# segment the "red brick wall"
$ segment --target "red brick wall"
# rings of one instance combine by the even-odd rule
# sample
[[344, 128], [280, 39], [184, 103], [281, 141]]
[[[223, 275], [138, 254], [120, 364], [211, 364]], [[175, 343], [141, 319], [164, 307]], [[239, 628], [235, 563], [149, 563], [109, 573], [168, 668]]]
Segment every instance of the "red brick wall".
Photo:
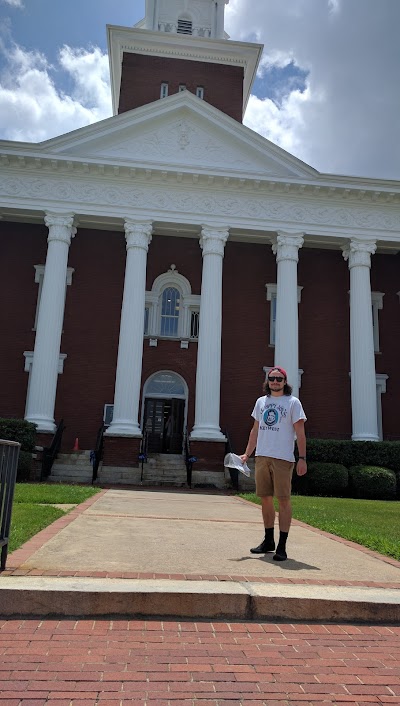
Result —
[[[70, 451], [77, 436], [81, 448], [93, 448], [105, 405], [113, 400], [126, 252], [123, 232], [79, 230], [71, 245], [68, 265], [75, 268], [72, 285], [68, 287], [61, 352], [67, 354], [63, 374], [58, 377], [56, 421], [63, 417], [67, 428], [64, 435], [63, 451]], [[340, 251], [305, 249], [300, 252], [298, 282], [304, 287], [299, 311], [300, 365], [304, 370], [300, 395], [308, 417], [307, 430], [312, 436], [349, 438], [351, 433], [349, 338], [349, 273]], [[269, 325], [270, 303], [266, 301], [265, 283], [276, 281], [276, 262], [270, 246], [228, 242], [225, 251], [223, 278], [223, 329], [221, 383], [221, 427], [230, 433], [235, 450], [243, 451], [252, 422], [250, 416], [255, 400], [261, 393], [264, 366], [273, 365], [274, 349], [269, 346]], [[34, 350], [33, 326], [38, 286], [34, 281], [34, 264], [45, 264], [47, 229], [43, 226], [0, 222], [0, 301], [7, 304], [0, 307], [0, 323], [2, 332], [0, 416], [24, 416], [28, 375], [24, 370], [23, 350]], [[385, 292], [380, 319], [381, 354], [376, 356], [377, 372], [389, 374], [388, 391], [382, 398], [384, 425], [387, 437], [399, 439], [397, 400], [400, 394], [398, 367], [400, 343], [399, 256], [378, 255], [373, 257], [371, 278], [373, 290]], [[148, 252], [147, 288], [151, 289], [154, 279], [172, 265], [191, 282], [193, 294], [201, 294], [202, 255], [197, 239], [164, 237], [155, 235]], [[188, 429], [193, 427], [197, 344], [191, 341], [188, 350], [181, 349], [178, 341], [159, 340], [157, 348], [151, 348], [145, 339], [142, 382], [158, 370], [171, 370], [182, 375], [189, 388]]]
[[0, 395], [0, 416], [23, 418], [25, 412], [26, 394], [28, 378], [28, 373], [24, 372], [24, 351], [33, 351], [35, 335], [32, 329], [34, 325], [38, 288], [35, 279], [34, 265], [44, 264], [47, 250], [47, 227], [38, 225], [0, 222], [0, 326], [1, 336], [0, 369], [1, 390]]
[[139, 456], [141, 440], [136, 438], [110, 437], [104, 436], [103, 459], [103, 466], [126, 467], [138, 467], [138, 456]]
[[181, 84], [185, 84], [188, 90], [195, 94], [198, 86], [204, 87], [204, 100], [240, 122], [242, 121], [243, 101], [243, 68], [230, 66], [221, 64], [153, 56], [147, 56], [129, 53], [124, 53], [122, 68], [120, 99], [118, 112], [121, 113], [155, 101], [160, 99], [161, 83], [166, 81], [169, 85], [169, 95], [177, 93]]

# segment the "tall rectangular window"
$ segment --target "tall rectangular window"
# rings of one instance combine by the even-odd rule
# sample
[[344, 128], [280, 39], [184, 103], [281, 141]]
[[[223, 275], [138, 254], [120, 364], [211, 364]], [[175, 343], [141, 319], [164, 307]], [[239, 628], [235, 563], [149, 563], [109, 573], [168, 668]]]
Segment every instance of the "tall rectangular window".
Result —
[[161, 336], [178, 337], [179, 314], [180, 310], [180, 293], [175, 287], [167, 287], [164, 291], [162, 297], [161, 322]]
[[168, 95], [169, 84], [166, 82], [162, 82], [161, 85], [160, 98], [166, 98]]
[[275, 346], [276, 323], [276, 312], [277, 298], [275, 293], [271, 297], [270, 320], [270, 345]]
[[200, 99], [204, 99], [204, 87], [200, 86], [199, 85], [196, 89], [196, 96], [200, 98]]
[[192, 310], [191, 312], [190, 327], [190, 338], [193, 339], [198, 339], [199, 333], [199, 318], [200, 314], [199, 310]]
[[146, 307], [144, 313], [144, 335], [148, 335], [149, 325], [149, 307]]
[[383, 301], [384, 293], [380, 292], [371, 292], [372, 306], [372, 318], [373, 326], [374, 348], [375, 354], [380, 352], [379, 322], [379, 312], [383, 307]]

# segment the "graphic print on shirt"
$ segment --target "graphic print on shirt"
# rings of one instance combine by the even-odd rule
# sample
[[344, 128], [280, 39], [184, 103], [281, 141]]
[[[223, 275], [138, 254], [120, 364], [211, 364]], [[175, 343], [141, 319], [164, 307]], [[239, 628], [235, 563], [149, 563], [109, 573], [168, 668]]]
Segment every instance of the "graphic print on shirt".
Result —
[[260, 429], [265, 430], [265, 429], [277, 431], [279, 430], [279, 422], [287, 417], [287, 408], [281, 404], [275, 403], [268, 403], [265, 407], [262, 413], [262, 418], [265, 425], [260, 425]]

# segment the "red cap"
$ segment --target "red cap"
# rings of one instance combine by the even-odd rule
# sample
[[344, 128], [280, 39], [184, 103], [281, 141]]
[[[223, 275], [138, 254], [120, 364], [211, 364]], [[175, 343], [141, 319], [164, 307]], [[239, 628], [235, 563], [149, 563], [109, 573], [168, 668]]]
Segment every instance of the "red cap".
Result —
[[268, 374], [269, 374], [274, 370], [278, 370], [284, 377], [287, 381], [287, 374], [285, 370], [281, 367], [277, 366], [273, 366], [269, 372]]

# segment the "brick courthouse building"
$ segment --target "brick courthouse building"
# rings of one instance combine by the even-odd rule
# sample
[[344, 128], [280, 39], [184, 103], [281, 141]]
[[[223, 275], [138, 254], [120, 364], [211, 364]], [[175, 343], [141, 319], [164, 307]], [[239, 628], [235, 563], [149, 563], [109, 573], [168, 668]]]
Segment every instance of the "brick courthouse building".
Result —
[[400, 395], [400, 183], [319, 173], [241, 124], [263, 47], [229, 40], [224, 31], [225, 0], [146, 0], [146, 18], [134, 28], [107, 27], [114, 117], [39, 144], [0, 141], [1, 392], [0, 416], [24, 417], [38, 425], [39, 438], [48, 444], [59, 420], [64, 418], [63, 450], [70, 451], [77, 436], [82, 449], [92, 449], [104, 414], [108, 425], [104, 437], [104, 467], [112, 479], [112, 468], [136, 466], [143, 429], [148, 431], [149, 453], [181, 453], [186, 429], [198, 470], [221, 470], [227, 432], [236, 451], [242, 452], [251, 423], [250, 414], [268, 368], [276, 362], [285, 367], [308, 415], [307, 432], [315, 438], [399, 439], [398, 402]]

